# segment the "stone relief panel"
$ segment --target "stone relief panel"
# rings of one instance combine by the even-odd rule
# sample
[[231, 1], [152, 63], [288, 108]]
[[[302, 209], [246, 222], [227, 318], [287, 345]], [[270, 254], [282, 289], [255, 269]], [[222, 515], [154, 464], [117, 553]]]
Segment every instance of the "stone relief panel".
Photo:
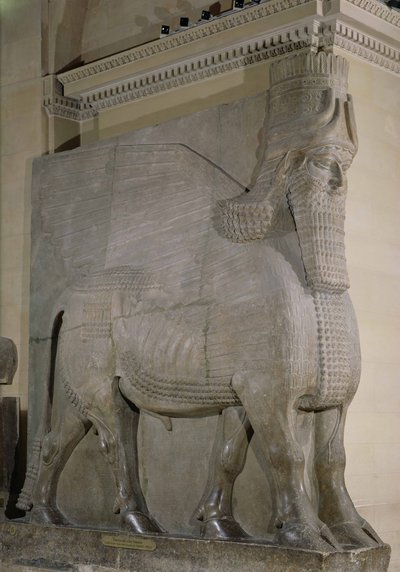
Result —
[[360, 361], [357, 324], [351, 304], [344, 246], [346, 172], [358, 147], [351, 96], [347, 94], [347, 63], [333, 54], [300, 54], [272, 65], [265, 126], [265, 100], [261, 96], [88, 148], [39, 160], [35, 169], [33, 217], [32, 316], [32, 438], [30, 466], [18, 506], [35, 522], [58, 525], [85, 524], [145, 533], [181, 532], [216, 538], [242, 539], [255, 535], [275, 544], [331, 552], [350, 548], [377, 547], [382, 543], [373, 528], [359, 516], [345, 488], [343, 435], [346, 413], [359, 383]]

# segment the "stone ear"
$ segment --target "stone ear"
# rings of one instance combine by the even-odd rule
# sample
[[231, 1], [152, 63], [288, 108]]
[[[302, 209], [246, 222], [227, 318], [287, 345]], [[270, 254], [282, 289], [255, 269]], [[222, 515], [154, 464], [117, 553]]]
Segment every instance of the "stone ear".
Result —
[[349, 135], [350, 138], [355, 148], [355, 153], [357, 152], [358, 146], [358, 141], [356, 124], [354, 112], [353, 101], [352, 96], [348, 93], [346, 102], [344, 104], [345, 115], [346, 119], [346, 123]]
[[305, 153], [301, 151], [293, 151], [289, 150], [284, 156], [279, 163], [276, 169], [276, 178], [283, 182], [285, 177], [289, 176], [293, 166], [296, 168], [300, 167], [304, 162], [306, 157]]
[[277, 184], [280, 187], [284, 182], [289, 173], [290, 163], [289, 157], [291, 153], [289, 150], [279, 162], [275, 170], [274, 184], [273, 186], [276, 191]]

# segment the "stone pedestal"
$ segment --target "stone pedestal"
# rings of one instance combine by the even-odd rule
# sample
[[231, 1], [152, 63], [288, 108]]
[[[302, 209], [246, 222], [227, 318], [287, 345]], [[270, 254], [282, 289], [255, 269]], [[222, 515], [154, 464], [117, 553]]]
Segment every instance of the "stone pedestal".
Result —
[[375, 549], [363, 549], [331, 554], [293, 549], [287, 549], [255, 542], [239, 542], [211, 541], [180, 537], [150, 536], [136, 536], [83, 529], [46, 527], [14, 522], [0, 524], [0, 569], [4, 572], [44, 572], [56, 570], [66, 572], [261, 572], [386, 572], [390, 557], [390, 547], [386, 545]]

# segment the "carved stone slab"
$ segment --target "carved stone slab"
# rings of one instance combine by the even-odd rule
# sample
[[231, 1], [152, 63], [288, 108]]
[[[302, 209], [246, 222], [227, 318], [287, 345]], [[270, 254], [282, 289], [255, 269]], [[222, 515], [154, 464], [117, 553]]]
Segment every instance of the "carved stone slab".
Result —
[[[119, 529], [133, 534], [192, 533], [185, 523], [200, 523], [200, 535], [205, 538], [246, 539], [257, 518], [252, 510], [245, 530], [235, 518], [237, 500], [232, 497], [234, 483], [244, 467], [248, 442], [254, 434], [254, 451], [271, 487], [272, 513], [259, 501], [267, 527], [261, 537], [269, 544], [306, 549], [325, 554], [385, 545], [370, 524], [357, 512], [345, 487], [344, 428], [347, 410], [360, 380], [360, 356], [357, 324], [349, 296], [344, 241], [346, 174], [358, 147], [351, 94], [347, 94], [347, 61], [328, 52], [288, 57], [271, 68], [266, 152], [254, 183], [245, 187], [215, 160], [182, 143], [168, 143], [121, 144], [119, 140], [58, 157], [45, 158], [38, 165], [34, 206], [34, 261], [32, 275], [32, 337], [36, 359], [42, 359], [38, 340], [47, 343], [47, 373], [38, 362], [31, 364], [44, 400], [35, 415], [42, 421], [17, 507], [30, 513], [32, 524], [87, 524], [69, 513], [79, 497], [76, 471], [66, 480], [66, 511], [62, 511], [58, 480], [70, 455], [89, 431], [108, 463], [117, 487], [110, 515], [119, 515]], [[198, 454], [181, 466], [183, 438], [175, 449], [155, 454], [156, 432], [138, 431], [140, 413], [155, 418], [176, 441], [175, 419], [220, 416], [216, 441], [209, 461], [210, 471], [201, 501], [193, 508], [193, 491], [204, 477], [197, 464]], [[164, 511], [152, 507], [151, 482], [160, 498], [165, 496], [169, 466], [178, 485], [176, 500]], [[313, 459], [305, 476], [306, 455], [302, 423], [315, 428]], [[113, 496], [100, 487], [89, 507], [102, 509]], [[193, 449], [200, 437], [195, 424], [187, 426], [188, 446]], [[82, 479], [94, 491], [93, 464], [89, 464]], [[166, 527], [167, 519], [176, 519], [178, 502], [187, 514]], [[253, 490], [253, 474], [245, 483], [246, 490]], [[116, 523], [109, 522], [107, 530], [114, 531]], [[317, 495], [308, 485], [314, 479]], [[102, 517], [91, 521], [102, 527]], [[147, 452], [142, 442], [149, 438]], [[183, 487], [182, 474], [189, 478]]]
[[[106, 245], [111, 233], [118, 241], [124, 229], [128, 238], [135, 229], [129, 226], [123, 206], [130, 192], [129, 171], [130, 151], [139, 144], [149, 145], [180, 142], [219, 166], [243, 187], [249, 184], [264, 149], [265, 94], [250, 98], [136, 132], [128, 136], [69, 152], [41, 158], [34, 163], [32, 236], [34, 257], [31, 278], [32, 300], [31, 315], [30, 420], [28, 439], [32, 443], [43, 416], [44, 380], [48, 373], [52, 311], [43, 312], [43, 302], [50, 310], [79, 270], [70, 266], [71, 254], [82, 242], [90, 247], [95, 244], [90, 233], [92, 229], [105, 239], [96, 260], [98, 267], [115, 255]], [[173, 419], [173, 432], [168, 432], [159, 420], [143, 414], [139, 429], [142, 482], [153, 511], [171, 533], [198, 534], [198, 524], [190, 519], [205, 486], [208, 463], [216, 430], [216, 416], [191, 420]], [[72, 521], [84, 526], [118, 527], [118, 515], [112, 515], [113, 484], [110, 470], [99, 452], [96, 436], [90, 431], [77, 448], [62, 474], [58, 492], [60, 505]], [[237, 480], [235, 505], [250, 533], [263, 536], [268, 519], [265, 514], [270, 504], [268, 485], [252, 447], [243, 475]], [[69, 248], [63, 263], [57, 255], [61, 226], [56, 226], [58, 234], [49, 239], [50, 217], [58, 211], [65, 221], [70, 216], [72, 230], [83, 228], [90, 212], [93, 223], [86, 230], [86, 236], [72, 231], [64, 245]], [[118, 264], [126, 264], [130, 259], [131, 239], [126, 241], [123, 254], [119, 254]], [[193, 181], [192, 164], [182, 164], [182, 171]], [[167, 182], [165, 169], [157, 174], [165, 186]], [[120, 199], [120, 205], [111, 202], [113, 191]], [[70, 199], [70, 207], [65, 211], [63, 197]], [[169, 487], [164, 487], [164, 474], [169, 474]], [[143, 173], [150, 173], [151, 166], [143, 166]], [[89, 185], [84, 189], [89, 169], [90, 175]], [[119, 163], [114, 165], [114, 156], [118, 156]], [[88, 257], [79, 268], [89, 261]]]

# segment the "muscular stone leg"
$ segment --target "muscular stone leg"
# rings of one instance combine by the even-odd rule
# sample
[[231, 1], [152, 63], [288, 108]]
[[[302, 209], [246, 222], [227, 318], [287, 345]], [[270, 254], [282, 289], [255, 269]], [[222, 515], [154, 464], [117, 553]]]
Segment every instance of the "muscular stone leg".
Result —
[[150, 516], [140, 483], [138, 465], [137, 433], [140, 414], [138, 410], [130, 406], [121, 394], [118, 385], [118, 377], [113, 381], [112, 396], [112, 401], [102, 402], [98, 396], [91, 411], [90, 416], [98, 432], [100, 441], [100, 447], [111, 467], [117, 491], [114, 507], [114, 512], [121, 515], [121, 527], [136, 533], [154, 533], [163, 531], [156, 521]]
[[249, 442], [253, 432], [247, 416], [242, 407], [232, 407], [223, 411], [218, 420], [217, 431], [210, 462], [210, 466], [207, 484], [203, 496], [195, 513], [195, 517], [202, 522], [201, 532], [203, 537], [212, 538], [243, 538], [248, 536], [238, 523], [234, 519], [232, 512], [232, 498], [234, 482], [243, 469]]
[[339, 545], [326, 525], [320, 521], [310, 501], [305, 488], [304, 477], [305, 462], [303, 452], [296, 439], [294, 418], [297, 396], [288, 397], [288, 391], [282, 391], [282, 380], [270, 380], [267, 375], [257, 372], [236, 374], [233, 379], [233, 387], [241, 399], [269, 466], [276, 490], [275, 525], [275, 540], [282, 545], [325, 551], [339, 550]]
[[62, 405], [58, 400], [53, 410], [51, 431], [43, 438], [40, 465], [32, 499], [33, 506], [31, 517], [32, 522], [47, 523], [60, 525], [69, 523], [58, 508], [56, 499], [58, 482], [63, 469], [74, 449], [88, 431], [90, 423], [73, 410], [72, 406], [65, 401]]
[[383, 543], [371, 526], [357, 512], [346, 488], [344, 475], [345, 469], [344, 430], [347, 407], [316, 412], [315, 437], [315, 469], [319, 490], [319, 516], [328, 526], [338, 541], [344, 546], [373, 547]]

